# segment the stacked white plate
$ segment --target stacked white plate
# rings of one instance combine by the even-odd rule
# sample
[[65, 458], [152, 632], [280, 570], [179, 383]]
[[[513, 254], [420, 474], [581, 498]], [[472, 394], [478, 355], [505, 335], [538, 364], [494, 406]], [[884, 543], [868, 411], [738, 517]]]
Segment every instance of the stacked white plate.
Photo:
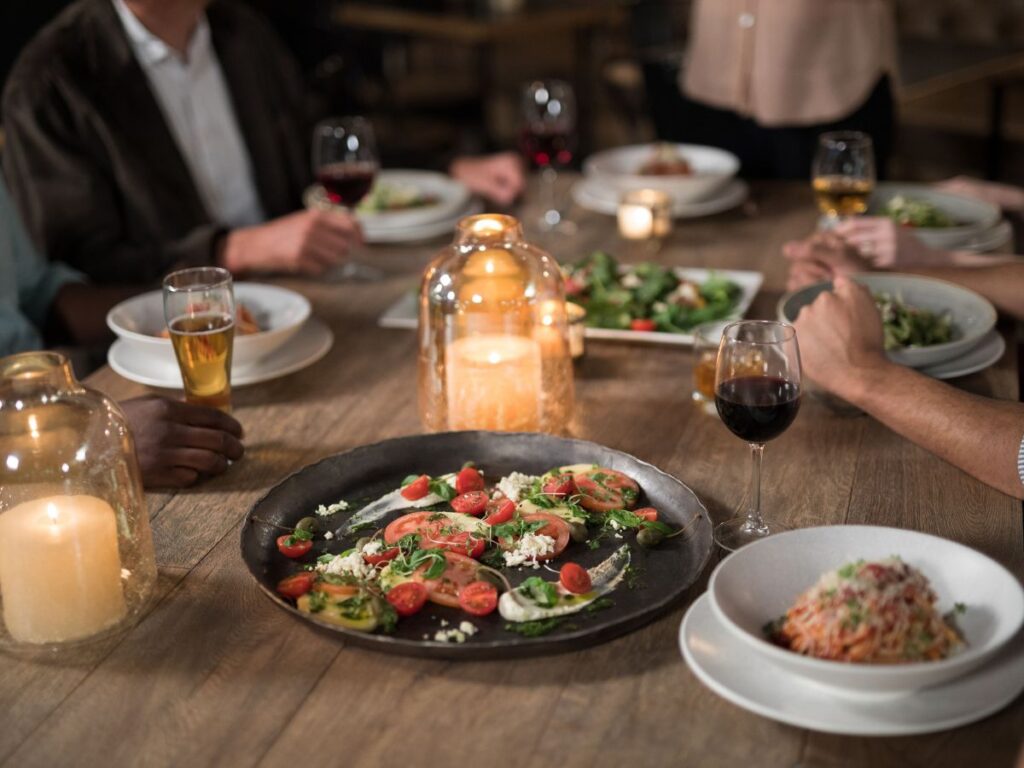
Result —
[[[938, 315], [950, 315], [953, 329], [953, 340], [947, 343], [923, 347], [911, 347], [889, 351], [889, 356], [893, 361], [916, 369], [935, 378], [949, 379], [974, 373], [995, 364], [1005, 352], [1005, 342], [1001, 334], [994, 328], [997, 318], [996, 310], [989, 301], [972, 291], [949, 282], [920, 276], [885, 273], [856, 275], [855, 280], [865, 286], [874, 294], [887, 294], [900, 300], [908, 306], [928, 310]], [[780, 320], [793, 323], [803, 307], [812, 303], [819, 294], [832, 288], [830, 282], [822, 282], [784, 295], [778, 303], [777, 312]]]
[[[235, 336], [233, 345], [232, 386], [238, 387], [270, 380], [299, 370], [321, 359], [333, 345], [333, 335], [329, 328], [311, 315], [310, 303], [301, 294], [273, 285], [240, 282], [234, 285], [235, 302], [245, 305], [262, 329], [259, 333]], [[122, 302], [107, 314], [107, 325], [118, 337], [108, 352], [108, 363], [120, 375], [144, 385], [179, 390], [183, 388], [181, 376], [170, 340], [160, 335], [166, 326], [161, 291], [152, 291]]]
[[[877, 736], [907, 735], [940, 731], [982, 719], [1012, 702], [1024, 689], [1024, 591], [1016, 578], [998, 563], [966, 546], [919, 532], [872, 526], [829, 526], [782, 533], [751, 544], [726, 558], [712, 574], [707, 593], [693, 604], [681, 624], [679, 641], [683, 655], [694, 674], [715, 693], [743, 708], [769, 718], [800, 727], [834, 733]], [[764, 638], [762, 627], [783, 615], [801, 593], [813, 586], [824, 573], [861, 559], [869, 561], [886, 559], [895, 555], [924, 574], [939, 598], [935, 608], [944, 615], [960, 602], [966, 608], [956, 621], [966, 644], [963, 650], [943, 660], [884, 665], [838, 662], [807, 657], [773, 645]]]
[[[394, 193], [414, 198], [419, 195], [429, 199], [429, 203], [408, 208], [382, 211], [357, 210], [357, 215], [368, 243], [392, 243], [413, 242], [450, 234], [462, 217], [480, 212], [482, 208], [464, 185], [441, 173], [428, 171], [395, 169], [378, 172], [374, 186], [385, 185]], [[312, 185], [304, 193], [304, 203], [307, 209], [336, 209], [320, 185]]]
[[673, 199], [672, 215], [676, 218], [693, 218], [712, 215], [736, 207], [746, 200], [750, 190], [744, 182], [734, 177], [740, 167], [736, 156], [718, 148], [686, 144], [670, 144], [676, 153], [687, 161], [693, 172], [688, 175], [645, 175], [640, 172], [645, 162], [655, 155], [659, 144], [646, 144], [621, 147], [597, 153], [584, 162], [584, 178], [575, 184], [572, 190], [573, 200], [583, 208], [615, 216], [623, 193], [636, 189], [657, 189], [667, 192]]

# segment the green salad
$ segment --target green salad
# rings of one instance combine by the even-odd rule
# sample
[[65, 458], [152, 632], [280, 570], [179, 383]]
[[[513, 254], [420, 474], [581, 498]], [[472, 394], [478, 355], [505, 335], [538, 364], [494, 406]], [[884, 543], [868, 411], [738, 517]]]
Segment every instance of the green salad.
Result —
[[436, 196], [425, 193], [417, 187], [410, 185], [398, 185], [385, 182], [377, 182], [358, 205], [356, 210], [366, 213], [378, 213], [419, 208], [435, 205], [438, 201]]
[[885, 349], [889, 350], [907, 347], [921, 347], [950, 342], [953, 336], [952, 321], [948, 313], [938, 314], [925, 309], [912, 307], [905, 304], [898, 298], [884, 293], [874, 295], [875, 301], [879, 309], [883, 323]]
[[612, 256], [602, 251], [596, 251], [578, 263], [565, 267], [568, 299], [587, 309], [587, 326], [609, 329], [685, 333], [702, 323], [726, 318], [734, 313], [741, 297], [740, 285], [714, 274], [701, 283], [681, 279], [670, 268], [647, 262], [622, 269]]
[[902, 195], [896, 195], [887, 202], [883, 209], [883, 214], [904, 226], [930, 228], [946, 228], [955, 226], [953, 219], [945, 212], [930, 202], [906, 197]]

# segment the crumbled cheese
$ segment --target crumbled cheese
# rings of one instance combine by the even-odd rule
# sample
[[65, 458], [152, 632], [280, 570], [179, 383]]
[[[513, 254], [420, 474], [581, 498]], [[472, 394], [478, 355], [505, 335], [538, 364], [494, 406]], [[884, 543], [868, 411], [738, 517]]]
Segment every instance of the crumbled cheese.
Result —
[[345, 511], [349, 508], [349, 502], [342, 500], [340, 500], [330, 505], [325, 505], [321, 504], [315, 511], [315, 514], [322, 517], [330, 516], [338, 512]]
[[622, 530], [623, 526], [614, 519], [609, 519], [608, 523], [611, 528], [616, 531]]
[[527, 564], [531, 565], [535, 568], [539, 568], [540, 564], [536, 558], [543, 556], [553, 554], [555, 546], [555, 539], [549, 535], [528, 533], [520, 538], [514, 549], [504, 552], [503, 556], [506, 566], [512, 567]]
[[459, 626], [458, 629], [463, 632], [467, 636], [472, 636], [478, 632], [478, 628], [474, 625], [468, 621], [462, 621]]
[[498, 481], [497, 487], [507, 498], [515, 502], [519, 501], [521, 491], [529, 487], [539, 478], [521, 473], [514, 472]]
[[464, 643], [467, 637], [466, 633], [456, 628], [444, 630], [438, 630], [434, 635], [434, 640], [438, 642], [447, 642]]
[[447, 627], [449, 624], [448, 620], [442, 619], [440, 622], [440, 626], [443, 627]]
[[702, 303], [702, 298], [697, 287], [693, 282], [682, 281], [677, 288], [668, 295], [667, 300], [672, 303], [688, 306], [700, 306]]
[[349, 575], [361, 579], [371, 579], [376, 577], [376, 569], [365, 561], [360, 551], [353, 551], [345, 555], [338, 555], [328, 562], [316, 565], [317, 570], [325, 573], [339, 575]]
[[668, 306], [665, 302], [660, 301], [652, 303], [652, 310], [656, 313], [661, 313], [667, 310]]
[[375, 555], [380, 553], [383, 545], [380, 540], [372, 540], [364, 545], [361, 551], [363, 555]]
[[640, 287], [643, 281], [641, 279], [635, 272], [628, 272], [622, 276], [620, 281], [622, 286], [628, 289], [635, 289]]
[[328, 531], [324, 533], [324, 539], [327, 540], [331, 540], [335, 537], [334, 536], [333, 532], [329, 531]]
[[621, 539], [623, 538], [623, 535], [620, 533], [616, 533], [614, 538]]

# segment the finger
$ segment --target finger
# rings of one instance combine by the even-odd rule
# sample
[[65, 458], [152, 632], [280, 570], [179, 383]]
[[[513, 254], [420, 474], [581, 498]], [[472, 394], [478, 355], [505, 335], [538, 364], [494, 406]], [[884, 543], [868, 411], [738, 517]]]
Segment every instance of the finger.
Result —
[[241, 424], [231, 416], [216, 408], [178, 401], [172, 401], [173, 405], [170, 415], [173, 420], [183, 424], [225, 432], [239, 438], [243, 436], [243, 429]]
[[214, 451], [191, 448], [179, 448], [171, 450], [166, 453], [167, 461], [176, 467], [192, 470], [205, 475], [215, 475], [222, 474], [229, 466], [227, 458], [222, 454]]
[[188, 448], [205, 450], [221, 454], [232, 460], [238, 460], [244, 453], [244, 446], [234, 435], [222, 430], [180, 425], [170, 430], [166, 444], [180, 448]]

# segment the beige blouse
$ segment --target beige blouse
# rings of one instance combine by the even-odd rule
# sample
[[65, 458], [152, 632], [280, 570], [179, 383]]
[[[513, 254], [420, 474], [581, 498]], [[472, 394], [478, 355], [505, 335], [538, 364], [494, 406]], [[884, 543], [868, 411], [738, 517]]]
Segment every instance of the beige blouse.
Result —
[[679, 83], [685, 94], [694, 100], [749, 116], [765, 126], [806, 125], [834, 121], [851, 113], [865, 101], [880, 77], [885, 74], [896, 75], [895, 19], [891, 0], [694, 0], [689, 55]]

